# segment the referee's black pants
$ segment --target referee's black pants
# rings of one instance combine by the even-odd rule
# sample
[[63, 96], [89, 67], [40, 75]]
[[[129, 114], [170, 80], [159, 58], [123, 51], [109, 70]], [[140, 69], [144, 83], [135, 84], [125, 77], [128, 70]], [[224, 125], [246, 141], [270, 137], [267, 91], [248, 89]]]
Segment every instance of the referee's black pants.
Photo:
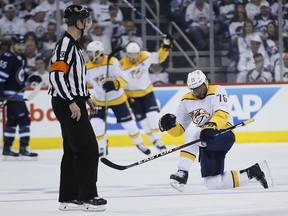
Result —
[[52, 97], [52, 107], [55, 114], [60, 123], [62, 132], [63, 142], [63, 149], [64, 151], [61, 163], [60, 183], [59, 194], [59, 202], [64, 202], [73, 200], [86, 201], [98, 196], [97, 187], [96, 185], [98, 172], [98, 164], [99, 160], [98, 153], [98, 144], [93, 129], [89, 120], [86, 108], [85, 98], [77, 97], [76, 96], [75, 101], [81, 110], [81, 117], [79, 121], [71, 118], [71, 113], [69, 106], [65, 100], [59, 97]]

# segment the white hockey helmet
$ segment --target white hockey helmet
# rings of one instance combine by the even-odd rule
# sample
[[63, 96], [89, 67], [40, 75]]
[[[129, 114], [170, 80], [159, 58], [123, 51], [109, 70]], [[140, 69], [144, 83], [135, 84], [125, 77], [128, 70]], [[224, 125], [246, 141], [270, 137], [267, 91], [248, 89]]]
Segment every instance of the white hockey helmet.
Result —
[[88, 53], [91, 52], [92, 54], [93, 59], [92, 61], [94, 62], [98, 60], [98, 59], [104, 55], [104, 46], [102, 42], [98, 41], [94, 41], [90, 42], [87, 46], [87, 48], [86, 48]]
[[204, 82], [206, 86], [208, 89], [208, 80], [205, 74], [200, 70], [196, 70], [194, 71], [193, 71], [188, 74], [187, 83], [188, 86], [190, 90], [192, 90], [200, 86], [201, 86]]
[[126, 52], [129, 53], [139, 53], [140, 51], [141, 50], [139, 45], [137, 44], [139, 43], [134, 42], [130, 42], [126, 47]]

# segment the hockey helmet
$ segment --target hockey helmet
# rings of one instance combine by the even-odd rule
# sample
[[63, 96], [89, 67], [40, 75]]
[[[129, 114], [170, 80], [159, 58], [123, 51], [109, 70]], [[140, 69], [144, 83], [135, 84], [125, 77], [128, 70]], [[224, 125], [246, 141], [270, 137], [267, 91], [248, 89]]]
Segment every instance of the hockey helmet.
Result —
[[20, 34], [14, 34], [12, 37], [12, 44], [17, 44], [15, 43], [24, 44], [25, 43], [25, 39], [24, 35]]
[[134, 42], [130, 42], [126, 47], [126, 52], [129, 53], [139, 53], [140, 51], [141, 50], [139, 45], [137, 44], [139, 43]]
[[[208, 80], [205, 74], [200, 70], [196, 70], [194, 71], [193, 71], [188, 74], [187, 83], [188, 87], [191, 91], [193, 95], [201, 99], [205, 98], [208, 88]], [[203, 85], [204, 84], [206, 85]]]
[[86, 51], [92, 53], [93, 62], [97, 61], [98, 59], [104, 55], [104, 46], [102, 42], [98, 41], [93, 41], [88, 44], [86, 49], [88, 50]]
[[196, 70], [191, 72], [188, 74], [187, 82], [187, 86], [188, 84], [189, 89], [194, 89], [198, 87], [204, 83], [205, 83], [205, 84], [208, 89], [208, 80], [205, 74], [200, 70]]
[[78, 19], [82, 20], [83, 23], [90, 24], [90, 23], [92, 20], [88, 18], [91, 18], [89, 12], [87, 8], [80, 5], [71, 5], [67, 7], [64, 12], [64, 17], [66, 20], [67, 25], [75, 25]]

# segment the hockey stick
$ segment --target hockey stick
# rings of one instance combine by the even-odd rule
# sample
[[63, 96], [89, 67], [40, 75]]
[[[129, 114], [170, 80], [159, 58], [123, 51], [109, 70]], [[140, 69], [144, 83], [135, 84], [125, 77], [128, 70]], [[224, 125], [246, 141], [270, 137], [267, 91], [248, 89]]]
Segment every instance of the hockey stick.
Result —
[[[129, 165], [124, 166], [116, 164], [110, 161], [106, 158], [101, 158], [101, 162], [110, 167], [119, 170], [124, 170], [150, 161], [166, 155], [184, 148], [191, 145], [195, 144], [201, 141], [201, 139], [198, 139], [191, 142], [178, 146], [168, 150], [162, 152], [145, 159], [139, 161], [131, 164]], [[244, 126], [252, 122], [254, 122], [254, 119], [252, 118], [245, 121], [228, 128], [220, 131], [216, 136], [227, 132], [239, 127]]]
[[1, 106], [0, 107], [4, 107], [6, 105], [7, 101], [29, 101], [31, 100], [40, 92], [42, 84], [41, 85], [40, 83], [35, 86], [34, 87], [31, 93], [26, 98], [20, 99], [14, 98], [17, 94], [25, 90], [28, 87], [25, 87], [18, 91], [14, 93], [14, 94], [7, 98], [0, 98], [3, 102]]
[[158, 33], [163, 37], [164, 37], [164, 35], [160, 29], [156, 26], [146, 17], [139, 11], [130, 3], [126, 0], [123, 0], [123, 2], [127, 4], [132, 10], [138, 14], [141, 18], [146, 20], [154, 30]]
[[[105, 80], [107, 81], [109, 77], [109, 64], [110, 60], [114, 55], [122, 50], [122, 47], [118, 47], [113, 50], [112, 51], [108, 56], [107, 61], [106, 73]], [[105, 96], [105, 114], [104, 118], [105, 126], [105, 133], [106, 135], [107, 126], [107, 122], [108, 106], [108, 94], [106, 91]]]

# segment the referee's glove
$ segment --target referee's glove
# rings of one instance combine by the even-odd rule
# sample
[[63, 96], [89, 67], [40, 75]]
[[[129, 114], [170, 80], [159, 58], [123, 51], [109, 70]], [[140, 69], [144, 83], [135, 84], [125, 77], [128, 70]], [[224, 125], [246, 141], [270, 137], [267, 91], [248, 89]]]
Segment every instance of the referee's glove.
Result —
[[176, 116], [173, 114], [168, 113], [166, 114], [160, 118], [158, 125], [161, 132], [167, 131], [176, 126]]
[[109, 80], [107, 81], [104, 83], [103, 82], [102, 88], [103, 88], [105, 92], [107, 92], [115, 90], [115, 91], [119, 90], [120, 86], [120, 84], [118, 80], [110, 81]]

